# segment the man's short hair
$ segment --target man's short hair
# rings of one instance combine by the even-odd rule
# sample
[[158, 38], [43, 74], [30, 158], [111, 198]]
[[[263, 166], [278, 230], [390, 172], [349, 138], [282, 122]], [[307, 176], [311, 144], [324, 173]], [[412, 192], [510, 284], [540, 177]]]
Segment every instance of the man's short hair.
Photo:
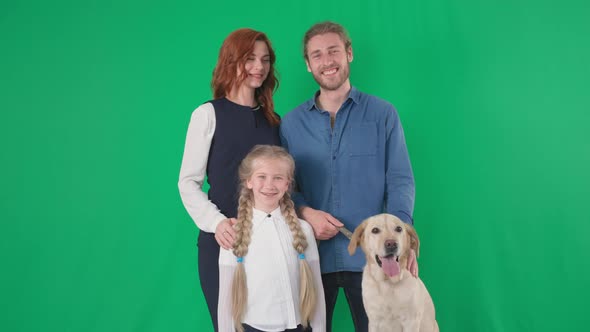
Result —
[[347, 32], [343, 26], [337, 23], [329, 21], [324, 22], [316, 23], [305, 33], [303, 41], [303, 55], [306, 60], [308, 59], [307, 54], [307, 45], [310, 39], [318, 35], [329, 33], [336, 33], [340, 38], [343, 42], [347, 51], [351, 45], [351, 40]]

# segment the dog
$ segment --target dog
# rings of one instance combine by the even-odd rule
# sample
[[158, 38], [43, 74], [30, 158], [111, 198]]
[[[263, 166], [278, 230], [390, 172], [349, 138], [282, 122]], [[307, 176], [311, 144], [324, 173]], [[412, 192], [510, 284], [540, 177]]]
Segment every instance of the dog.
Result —
[[420, 243], [416, 231], [411, 225], [403, 223], [399, 218], [389, 214], [381, 214], [365, 219], [354, 231], [348, 248], [349, 254], [353, 255], [359, 245], [366, 255], [366, 264], [363, 271], [362, 284], [362, 293], [364, 305], [369, 321], [369, 332], [391, 332], [395, 331], [412, 332], [438, 332], [439, 328], [435, 316], [435, 310], [433, 302], [423, 282], [415, 277], [405, 268], [412, 248], [418, 257]]

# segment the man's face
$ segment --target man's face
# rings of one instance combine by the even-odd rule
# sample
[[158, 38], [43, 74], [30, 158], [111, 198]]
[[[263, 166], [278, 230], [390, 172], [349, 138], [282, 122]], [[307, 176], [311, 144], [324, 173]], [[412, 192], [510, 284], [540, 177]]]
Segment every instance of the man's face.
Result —
[[336, 33], [327, 33], [312, 37], [307, 44], [307, 58], [306, 62], [308, 70], [322, 89], [329, 90], [336, 90], [349, 80], [349, 63], [353, 60], [352, 48], [346, 49], [344, 43]]

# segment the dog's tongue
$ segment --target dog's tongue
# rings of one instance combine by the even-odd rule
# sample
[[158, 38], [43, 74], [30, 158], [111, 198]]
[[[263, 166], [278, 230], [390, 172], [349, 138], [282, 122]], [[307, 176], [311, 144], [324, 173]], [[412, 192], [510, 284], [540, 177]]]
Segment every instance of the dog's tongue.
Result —
[[400, 270], [400, 268], [399, 264], [396, 260], [395, 256], [391, 256], [386, 258], [387, 257], [380, 257], [380, 259], [382, 263], [382, 268], [385, 274], [389, 276], [389, 277], [393, 277], [399, 274]]

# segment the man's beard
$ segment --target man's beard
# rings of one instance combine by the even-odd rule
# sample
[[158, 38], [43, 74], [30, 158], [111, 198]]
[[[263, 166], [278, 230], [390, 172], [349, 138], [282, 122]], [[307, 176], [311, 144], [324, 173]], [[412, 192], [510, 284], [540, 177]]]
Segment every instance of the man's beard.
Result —
[[314, 79], [322, 89], [332, 91], [336, 90], [342, 86], [346, 81], [349, 77], [349, 71], [350, 66], [348, 61], [345, 66], [338, 66], [338, 70], [336, 79], [329, 80], [323, 77], [321, 73], [324, 69], [319, 70], [319, 74], [317, 76], [314, 72], [313, 75]]

